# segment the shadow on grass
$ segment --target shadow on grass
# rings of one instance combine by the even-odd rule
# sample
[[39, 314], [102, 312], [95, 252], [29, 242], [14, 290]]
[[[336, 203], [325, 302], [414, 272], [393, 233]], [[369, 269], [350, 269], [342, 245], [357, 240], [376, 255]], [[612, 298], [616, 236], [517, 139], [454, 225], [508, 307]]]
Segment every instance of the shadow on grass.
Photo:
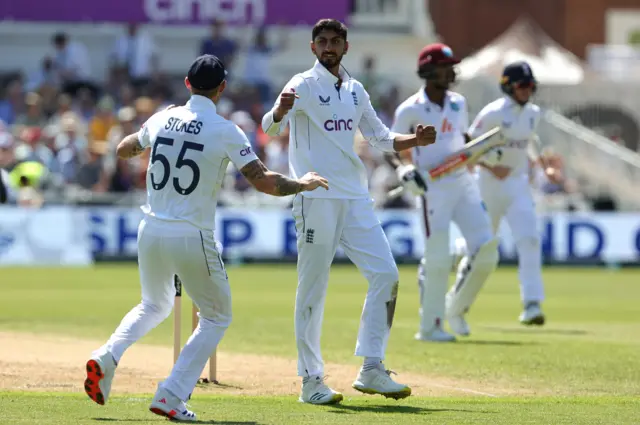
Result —
[[534, 327], [536, 328], [528, 327], [530, 328], [521, 327], [523, 328], [493, 327], [486, 326], [481, 328], [489, 331], [505, 333], [532, 334], [546, 334], [553, 335], [551, 334], [563, 335], [585, 335], [589, 333], [585, 330], [575, 329], [554, 329], [542, 328]]
[[330, 413], [348, 414], [361, 412], [382, 413], [420, 414], [425, 414], [443, 412], [457, 412], [480, 413], [490, 413], [488, 412], [483, 412], [459, 409], [433, 409], [411, 406], [400, 406], [380, 405], [358, 406], [346, 405], [338, 404], [331, 407]]
[[212, 388], [233, 389], [239, 390], [243, 389], [242, 387], [235, 385], [222, 383], [216, 381], [215, 383], [209, 382], [201, 382], [201, 381], [196, 384], [196, 388], [203, 388], [201, 389]]
[[[229, 421], [209, 420], [201, 421], [199, 420], [194, 422], [188, 422], [195, 424], [205, 424], [228, 425], [261, 425], [257, 422], [251, 421], [250, 422], [244, 421]], [[148, 422], [149, 418], [141, 419], [128, 419], [106, 418], [93, 418], [94, 421], [103, 422]]]
[[537, 342], [529, 341], [518, 341], [496, 340], [457, 340], [456, 344], [482, 345], [510, 346], [536, 345], [540, 343]]

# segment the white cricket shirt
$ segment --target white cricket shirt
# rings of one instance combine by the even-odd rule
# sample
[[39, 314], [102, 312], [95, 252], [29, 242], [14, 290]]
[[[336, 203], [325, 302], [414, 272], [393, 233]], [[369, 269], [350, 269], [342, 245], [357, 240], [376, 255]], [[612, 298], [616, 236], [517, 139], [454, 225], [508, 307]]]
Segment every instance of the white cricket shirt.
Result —
[[509, 177], [521, 176], [528, 173], [529, 166], [528, 159], [528, 151], [529, 143], [535, 134], [540, 120], [540, 108], [530, 102], [522, 106], [506, 96], [492, 102], [484, 107], [477, 116], [470, 128], [470, 134], [472, 138], [476, 137], [496, 126], [500, 126], [503, 135], [506, 139], [506, 145], [500, 149], [502, 153], [499, 164], [513, 169]]
[[[465, 146], [465, 139], [464, 135], [468, 130], [468, 112], [466, 98], [457, 92], [447, 91], [443, 107], [432, 102], [427, 98], [424, 85], [419, 91], [400, 104], [395, 111], [394, 122], [391, 130], [398, 133], [413, 133], [418, 124], [434, 126], [437, 132], [436, 142], [432, 145], [413, 148], [413, 161], [418, 169], [425, 172], [434, 166], [442, 162], [445, 158]], [[442, 179], [442, 182], [467, 172], [465, 167]]]
[[371, 104], [369, 95], [360, 82], [352, 78], [342, 68], [340, 72], [341, 81], [316, 60], [314, 67], [293, 77], [282, 91], [295, 91], [300, 98], [295, 100], [293, 107], [279, 123], [273, 121], [273, 112], [279, 104], [279, 97], [272, 110], [263, 116], [262, 127], [265, 132], [273, 137], [281, 132], [290, 124], [289, 163], [290, 175], [298, 179], [308, 172], [316, 172], [328, 180], [330, 189], [305, 192], [303, 196], [312, 198], [353, 199], [370, 197], [368, 186], [366, 168], [354, 149], [354, 138], [357, 128], [371, 145], [385, 152], [394, 152], [393, 143], [395, 135], [381, 122]]
[[138, 134], [140, 144], [144, 147], [152, 147], [146, 176], [147, 204], [141, 207], [145, 214], [160, 220], [178, 222], [187, 222], [201, 229], [213, 230], [215, 226], [215, 213], [218, 195], [229, 161], [233, 162], [238, 169], [257, 159], [246, 136], [240, 128], [217, 114], [215, 105], [211, 100], [199, 95], [193, 95], [186, 105], [158, 112], [144, 124]]

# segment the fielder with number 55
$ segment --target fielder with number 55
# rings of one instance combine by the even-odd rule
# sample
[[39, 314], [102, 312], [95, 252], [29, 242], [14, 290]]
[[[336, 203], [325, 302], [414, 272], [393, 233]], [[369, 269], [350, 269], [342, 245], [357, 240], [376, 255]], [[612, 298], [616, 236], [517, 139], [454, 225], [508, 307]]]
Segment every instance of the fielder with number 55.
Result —
[[199, 310], [198, 324], [182, 350], [168, 378], [159, 385], [150, 407], [153, 413], [179, 421], [196, 421], [196, 415], [185, 406], [210, 356], [222, 338], [231, 321], [231, 296], [228, 278], [214, 238], [215, 214], [218, 195], [229, 161], [234, 164], [257, 190], [275, 196], [285, 196], [328, 187], [328, 181], [315, 173], [308, 173], [297, 179], [291, 179], [267, 169], [252, 150], [246, 136], [238, 126], [218, 115], [216, 105], [226, 86], [226, 71], [221, 61], [213, 55], [204, 55], [194, 61], [184, 82], [191, 93], [190, 100], [183, 106], [169, 108], [152, 115], [137, 133], [126, 136], [116, 149], [119, 158], [132, 158], [151, 148], [151, 154], [146, 176], [147, 202], [142, 208], [144, 215], [138, 230], [138, 259], [141, 285], [142, 301], [129, 312], [106, 343], [92, 354], [86, 365], [85, 393], [100, 406], [107, 402], [116, 368], [126, 350], [167, 318], [172, 310], [175, 298], [174, 275], [179, 276], [187, 293]]
[[[401, 104], [396, 110], [392, 132], [407, 132], [421, 124], [434, 126], [438, 132], [435, 144], [403, 152], [396, 158], [390, 158], [405, 189], [420, 197], [425, 237], [425, 255], [419, 267], [419, 282], [421, 302], [420, 317], [420, 329], [414, 338], [424, 341], [455, 341], [455, 336], [445, 331], [443, 327], [445, 316], [453, 332], [462, 335], [469, 335], [469, 329], [464, 316], [498, 261], [497, 240], [493, 234], [489, 217], [486, 211], [476, 182], [465, 166], [440, 180], [425, 183], [425, 176], [432, 165], [441, 161], [464, 146], [471, 138], [468, 134], [468, 116], [466, 99], [461, 95], [448, 89], [455, 80], [454, 65], [458, 63], [450, 47], [439, 43], [426, 46], [420, 53], [418, 61], [418, 75], [425, 80], [425, 86]], [[455, 284], [447, 294], [449, 275], [453, 260], [450, 254], [450, 221], [457, 223], [471, 253], [460, 262]]]

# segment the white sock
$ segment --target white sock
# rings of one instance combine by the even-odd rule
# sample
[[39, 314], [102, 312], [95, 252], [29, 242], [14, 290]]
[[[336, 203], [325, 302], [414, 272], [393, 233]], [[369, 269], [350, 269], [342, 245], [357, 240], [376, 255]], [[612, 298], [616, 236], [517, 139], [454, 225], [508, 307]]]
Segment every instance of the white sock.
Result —
[[382, 359], [378, 357], [365, 357], [364, 362], [362, 368], [362, 370], [367, 371], [378, 368], [380, 368], [382, 363]]

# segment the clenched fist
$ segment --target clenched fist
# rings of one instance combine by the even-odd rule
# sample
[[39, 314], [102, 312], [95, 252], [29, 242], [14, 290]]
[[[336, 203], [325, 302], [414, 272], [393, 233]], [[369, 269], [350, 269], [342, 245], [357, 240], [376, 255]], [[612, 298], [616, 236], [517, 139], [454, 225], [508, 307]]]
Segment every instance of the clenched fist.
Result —
[[274, 113], [274, 120], [277, 122], [281, 121], [282, 119], [293, 106], [295, 101], [299, 97], [292, 88], [292, 92], [282, 92], [279, 98], [279, 103]]
[[418, 125], [416, 131], [415, 135], [417, 140], [417, 146], [427, 146], [432, 144], [436, 142], [437, 133], [434, 126], [428, 126]]

